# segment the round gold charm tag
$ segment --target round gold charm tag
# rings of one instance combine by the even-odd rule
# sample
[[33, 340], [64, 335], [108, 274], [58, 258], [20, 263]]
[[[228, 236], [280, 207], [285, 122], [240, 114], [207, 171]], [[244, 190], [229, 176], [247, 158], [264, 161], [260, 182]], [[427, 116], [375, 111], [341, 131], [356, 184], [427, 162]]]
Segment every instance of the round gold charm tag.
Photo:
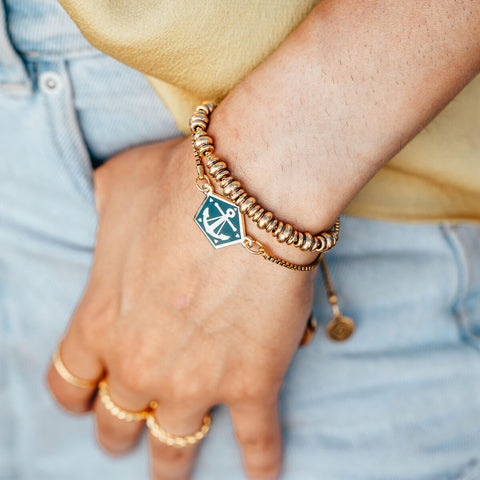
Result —
[[340, 342], [347, 340], [351, 336], [355, 329], [355, 325], [352, 319], [348, 317], [342, 315], [338, 315], [333, 317], [331, 321], [327, 324], [326, 331], [328, 336], [331, 340]]

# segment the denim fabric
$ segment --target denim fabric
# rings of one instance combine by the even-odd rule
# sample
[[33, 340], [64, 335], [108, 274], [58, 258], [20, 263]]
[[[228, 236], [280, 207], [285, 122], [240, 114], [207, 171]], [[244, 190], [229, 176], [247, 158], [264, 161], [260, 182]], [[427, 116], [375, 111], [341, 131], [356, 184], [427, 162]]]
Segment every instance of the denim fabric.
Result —
[[[55, 0], [11, 0], [0, 2], [0, 480], [139, 480], [148, 478], [148, 455], [144, 441], [134, 453], [118, 460], [105, 456], [95, 444], [92, 417], [73, 417], [58, 409], [46, 389], [44, 378], [49, 359], [85, 286], [92, 257], [96, 225], [91, 180], [92, 162], [101, 162], [118, 151], [134, 145], [180, 135], [170, 116], [141, 75], [98, 52], [86, 43]], [[480, 480], [480, 225], [410, 225], [371, 221], [344, 217], [340, 243], [327, 257], [342, 309], [357, 322], [355, 335], [345, 343], [332, 343], [323, 332], [331, 316], [321, 275], [317, 279], [314, 309], [320, 328], [312, 343], [297, 354], [288, 373], [281, 398], [285, 451], [284, 480]], [[244, 480], [227, 408], [216, 408], [212, 430], [203, 443], [193, 480]]]

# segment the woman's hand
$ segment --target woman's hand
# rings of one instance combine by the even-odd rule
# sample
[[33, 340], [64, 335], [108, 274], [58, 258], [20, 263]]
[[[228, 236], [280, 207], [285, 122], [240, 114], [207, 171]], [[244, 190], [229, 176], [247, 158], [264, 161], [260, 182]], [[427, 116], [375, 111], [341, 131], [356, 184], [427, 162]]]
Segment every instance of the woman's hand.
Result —
[[[206, 413], [216, 404], [225, 403], [230, 408], [249, 479], [276, 479], [281, 463], [281, 436], [277, 404], [283, 377], [301, 339], [312, 303], [314, 272], [291, 271], [249, 254], [240, 245], [214, 250], [192, 219], [204, 197], [195, 187], [195, 168], [189, 139], [167, 142], [136, 148], [116, 156], [95, 172], [95, 188], [99, 214], [97, 242], [89, 284], [72, 320], [61, 348], [62, 361], [73, 375], [86, 379], [99, 379], [107, 374], [110, 393], [115, 403], [127, 410], [142, 410], [153, 400], [157, 401], [156, 419], [160, 425], [173, 434], [186, 435], [198, 430]], [[93, 411], [96, 417], [99, 443], [110, 453], [122, 454], [134, 447], [144, 422], [123, 422], [109, 413], [92, 389], [83, 389], [67, 384], [52, 367], [48, 377], [50, 388], [60, 403], [71, 412]], [[180, 449], [167, 446], [150, 436], [153, 478], [158, 479], [188, 479], [197, 446]]]

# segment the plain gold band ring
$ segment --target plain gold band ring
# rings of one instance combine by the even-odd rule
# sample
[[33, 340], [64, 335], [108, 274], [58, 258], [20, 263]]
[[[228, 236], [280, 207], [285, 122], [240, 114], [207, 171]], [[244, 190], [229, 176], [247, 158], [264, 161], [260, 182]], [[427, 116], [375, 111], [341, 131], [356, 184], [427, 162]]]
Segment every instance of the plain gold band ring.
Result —
[[153, 436], [161, 442], [171, 447], [181, 448], [196, 444], [203, 439], [210, 429], [211, 423], [211, 417], [209, 413], [204, 417], [202, 426], [198, 431], [192, 434], [184, 436], [177, 436], [168, 432], [162, 427], [158, 423], [152, 413], [147, 418], [147, 426]]
[[146, 409], [141, 411], [130, 411], [122, 408], [113, 402], [109, 392], [107, 380], [103, 378], [98, 385], [98, 396], [108, 412], [117, 418], [129, 422], [146, 420], [149, 415], [154, 411], [157, 405], [153, 400]]
[[62, 342], [60, 342], [55, 352], [52, 360], [54, 367], [60, 376], [68, 383], [77, 387], [84, 388], [96, 388], [98, 381], [96, 380], [85, 380], [78, 377], [74, 375], [67, 369], [62, 360], [60, 353], [60, 346]]

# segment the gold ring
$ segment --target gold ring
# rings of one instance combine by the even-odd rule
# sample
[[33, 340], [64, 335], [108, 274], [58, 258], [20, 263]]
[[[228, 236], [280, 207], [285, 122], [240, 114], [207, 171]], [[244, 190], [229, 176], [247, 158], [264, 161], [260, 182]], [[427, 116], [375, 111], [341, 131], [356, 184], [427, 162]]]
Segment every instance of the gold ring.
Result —
[[145, 410], [135, 412], [126, 410], [114, 403], [110, 395], [108, 387], [107, 380], [103, 378], [98, 385], [98, 394], [100, 399], [108, 412], [117, 418], [129, 422], [145, 420], [155, 409], [157, 405], [153, 400]]
[[56, 370], [63, 379], [70, 384], [82, 388], [96, 388], [98, 381], [86, 380], [77, 377], [70, 372], [65, 366], [61, 358], [60, 351], [60, 346], [62, 342], [60, 342], [55, 353], [53, 357], [53, 365]]
[[209, 431], [211, 423], [211, 417], [209, 413], [204, 417], [202, 426], [198, 431], [190, 435], [182, 436], [177, 436], [168, 432], [158, 424], [153, 414], [148, 414], [146, 425], [150, 430], [151, 434], [161, 442], [169, 446], [180, 448], [195, 444], [202, 440]]

